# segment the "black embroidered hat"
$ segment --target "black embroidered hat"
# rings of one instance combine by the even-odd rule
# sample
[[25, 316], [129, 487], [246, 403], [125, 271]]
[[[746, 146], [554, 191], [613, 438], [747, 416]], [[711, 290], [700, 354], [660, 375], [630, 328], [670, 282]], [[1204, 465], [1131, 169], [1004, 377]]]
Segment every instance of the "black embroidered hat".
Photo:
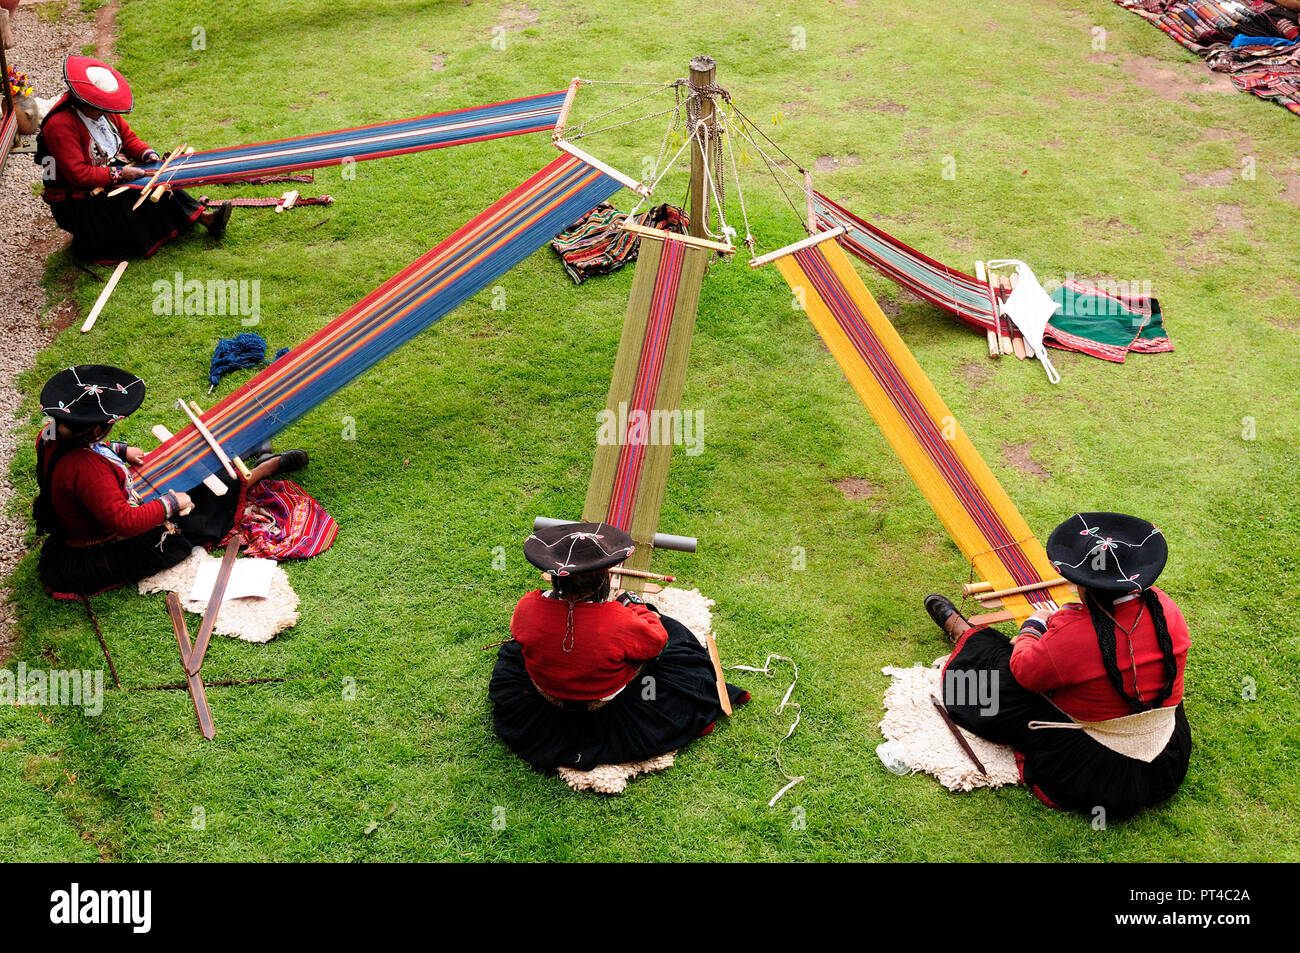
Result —
[[605, 523], [571, 523], [538, 530], [528, 537], [524, 545], [525, 556], [532, 565], [555, 576], [579, 575], [594, 572], [624, 562], [636, 548], [632, 537], [624, 531]]
[[121, 421], [138, 409], [144, 400], [146, 389], [144, 381], [123, 369], [108, 365], [86, 364], [67, 368], [53, 375], [43, 387], [40, 397], [41, 410], [57, 423], [79, 428]]
[[1150, 522], [1136, 517], [1110, 512], [1086, 512], [1073, 515], [1054, 530], [1047, 541], [1046, 552], [1053, 565], [1064, 578], [1088, 588], [1116, 592], [1135, 592], [1150, 589], [1166, 564], [1168, 553], [1167, 542], [1162, 532]]

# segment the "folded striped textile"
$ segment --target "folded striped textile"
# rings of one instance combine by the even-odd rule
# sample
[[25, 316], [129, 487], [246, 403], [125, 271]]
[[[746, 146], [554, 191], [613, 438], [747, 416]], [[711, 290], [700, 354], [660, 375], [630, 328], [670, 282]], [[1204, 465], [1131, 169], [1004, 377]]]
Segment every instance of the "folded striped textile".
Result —
[[[557, 122], [567, 90], [503, 102], [461, 109], [427, 116], [262, 143], [198, 152], [179, 158], [165, 169], [158, 183], [180, 188], [201, 184], [237, 181], [289, 171], [379, 158], [552, 129]], [[139, 189], [150, 181], [161, 164], [151, 163], [141, 166], [149, 176], [129, 185]]]
[[[774, 260], [789, 286], [804, 299], [806, 313], [924, 496], [978, 576], [999, 591], [1059, 578], [1045, 551], [863, 283], [839, 245], [828, 239], [795, 244]], [[1020, 621], [1039, 608], [1053, 608], [1070, 596], [1070, 586], [1056, 586], [1003, 598], [1002, 607]]]
[[[649, 566], [674, 443], [682, 441], [684, 422], [680, 404], [701, 286], [711, 251], [673, 238], [643, 237], [604, 413], [605, 424], [599, 438], [583, 512], [583, 521], [609, 523], [631, 534], [639, 546], [625, 566], [642, 571]], [[636, 580], [624, 578], [624, 588], [636, 588]]]
[[[242, 455], [285, 427], [548, 242], [562, 228], [619, 190], [620, 182], [566, 153], [547, 165], [333, 321], [253, 377], [202, 416], [206, 426], [228, 455]], [[148, 455], [137, 473], [151, 498], [169, 490], [186, 491], [223, 466], [193, 425], [189, 425]]]
[[[245, 541], [244, 555], [251, 558], [267, 558], [277, 560], [310, 558], [329, 549], [337, 539], [338, 525], [325, 508], [302, 487], [293, 481], [272, 478], [260, 481], [248, 491], [240, 525], [231, 531], [231, 536], [237, 531]], [[227, 545], [230, 535], [220, 545]]]
[[[902, 287], [943, 310], [982, 334], [995, 328], [994, 301], [1002, 301], [1002, 293], [991, 288], [989, 283], [940, 263], [881, 230], [820, 193], [812, 193], [816, 226], [825, 232], [838, 227], [846, 230], [838, 241], [847, 250]], [[1119, 295], [1070, 279], [1061, 287], [1070, 289], [1064, 297], [1052, 296], [1068, 306], [1049, 321], [1043, 336], [1047, 345], [1121, 363], [1129, 351], [1152, 352], [1173, 350], [1163, 326], [1158, 303], [1155, 298]], [[1004, 334], [1009, 324], [1005, 316], [1000, 322]]]
[[1211, 69], [1228, 73], [1237, 89], [1275, 102], [1294, 113], [1300, 114], [1300, 60], [1293, 49], [1250, 44], [1250, 39], [1294, 41], [1300, 37], [1297, 13], [1264, 0], [1225, 0], [1114, 0], [1117, 4], [1146, 19], [1185, 48], [1206, 58]]
[[[619, 227], [626, 215], [608, 203], [604, 203], [556, 237], [550, 245], [561, 258], [566, 271], [577, 285], [596, 275], [612, 273], [637, 258], [640, 236]], [[689, 216], [682, 210], [666, 203], [633, 217], [634, 224], [681, 234], [687, 233]]]
[[1050, 295], [1060, 308], [1048, 327], [1054, 345], [1122, 364], [1129, 352], [1150, 353], [1173, 351], [1173, 346], [1165, 332], [1158, 300], [1150, 296], [1110, 293], [1070, 279]]

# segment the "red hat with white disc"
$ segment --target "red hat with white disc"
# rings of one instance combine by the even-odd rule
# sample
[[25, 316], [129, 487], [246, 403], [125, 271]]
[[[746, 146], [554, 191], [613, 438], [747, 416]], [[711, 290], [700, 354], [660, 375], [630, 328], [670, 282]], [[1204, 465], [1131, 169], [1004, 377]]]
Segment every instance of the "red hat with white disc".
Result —
[[115, 69], [99, 60], [84, 56], [69, 56], [65, 61], [65, 79], [73, 96], [93, 108], [107, 112], [118, 113], [128, 113], [133, 108], [133, 96], [129, 85], [124, 77]]

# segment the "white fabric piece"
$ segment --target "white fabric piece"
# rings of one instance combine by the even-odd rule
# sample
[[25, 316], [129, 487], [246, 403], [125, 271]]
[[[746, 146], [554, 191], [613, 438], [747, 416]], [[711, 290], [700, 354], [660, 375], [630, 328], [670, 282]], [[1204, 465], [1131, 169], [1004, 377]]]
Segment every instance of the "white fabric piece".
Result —
[[1021, 332], [1034, 354], [1043, 365], [1051, 383], [1059, 383], [1059, 375], [1048, 357], [1043, 338], [1048, 323], [1060, 307], [1045, 291], [1030, 268], [1023, 262], [1012, 260], [999, 260], [987, 262], [989, 269], [1015, 266], [1017, 277], [1013, 290], [1001, 306], [1003, 312]]
[[886, 740], [900, 742], [906, 751], [907, 762], [912, 773], [921, 772], [931, 774], [949, 791], [962, 791], [1020, 783], [1013, 748], [992, 743], [959, 728], [989, 773], [982, 774], [958, 743], [933, 705], [932, 698], [940, 692], [942, 663], [948, 659], [945, 655], [928, 668], [919, 665], [908, 668], [888, 666], [881, 671], [893, 679], [884, 696], [886, 715], [879, 725]]
[[[264, 599], [269, 596], [274, 572], [278, 564], [275, 560], [255, 558], [236, 559], [233, 565], [224, 594], [225, 599], [259, 598]], [[199, 567], [188, 595], [187, 601], [206, 603], [210, 599], [220, 569], [220, 560], [204, 560]]]
[[[291, 587], [283, 568], [277, 565], [273, 570], [269, 595], [265, 598], [224, 599], [215, 621], [214, 632], [254, 643], [267, 643], [278, 633], [292, 627], [299, 619], [299, 598]], [[183, 610], [201, 616], [207, 608], [206, 601], [192, 601], [184, 598], [191, 590], [200, 567], [206, 564], [219, 564], [221, 559], [208, 555], [202, 548], [196, 547], [187, 559], [173, 567], [139, 581], [138, 590], [141, 595], [166, 591], [181, 593]]]
[[88, 130], [93, 141], [100, 149], [107, 160], [111, 160], [119, 154], [122, 142], [113, 125], [105, 115], [92, 120], [79, 110], [74, 110]]

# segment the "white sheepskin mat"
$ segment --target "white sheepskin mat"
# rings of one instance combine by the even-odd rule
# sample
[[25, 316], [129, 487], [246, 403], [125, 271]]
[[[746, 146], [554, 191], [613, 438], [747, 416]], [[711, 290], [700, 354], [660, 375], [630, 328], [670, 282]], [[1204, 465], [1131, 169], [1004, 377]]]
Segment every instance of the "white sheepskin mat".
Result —
[[1013, 748], [987, 741], [959, 728], [987, 770], [987, 775], [980, 772], [957, 742], [930, 700], [940, 692], [941, 670], [947, 656], [937, 659], [929, 669], [919, 665], [907, 668], [888, 666], [881, 671], [893, 680], [884, 695], [886, 714], [880, 725], [884, 737], [903, 746], [902, 756], [913, 773], [920, 771], [933, 775], [944, 787], [952, 791], [968, 791], [983, 787], [997, 787], [1020, 782]]
[[[255, 643], [268, 643], [276, 634], [293, 626], [299, 619], [299, 598], [293, 590], [283, 567], [277, 566], [273, 572], [270, 593], [266, 598], [231, 599], [224, 601], [216, 618], [213, 632]], [[196, 547], [186, 559], [175, 566], [140, 581], [137, 588], [141, 596], [156, 592], [173, 591], [179, 595], [185, 611], [202, 616], [207, 607], [206, 601], [191, 601], [188, 597], [200, 566], [204, 561], [219, 562], [219, 558], [207, 554], [202, 548]]]
[[[675, 751], [648, 760], [623, 764], [599, 765], [587, 771], [579, 771], [562, 766], [557, 769], [560, 776], [572, 789], [591, 791], [606, 794], [619, 794], [626, 788], [629, 780], [641, 774], [667, 769], [674, 764]], [[688, 627], [704, 645], [711, 628], [711, 611], [714, 601], [705, 597], [697, 590], [685, 590], [669, 587], [659, 593], [645, 597], [664, 614], [676, 619]]]

